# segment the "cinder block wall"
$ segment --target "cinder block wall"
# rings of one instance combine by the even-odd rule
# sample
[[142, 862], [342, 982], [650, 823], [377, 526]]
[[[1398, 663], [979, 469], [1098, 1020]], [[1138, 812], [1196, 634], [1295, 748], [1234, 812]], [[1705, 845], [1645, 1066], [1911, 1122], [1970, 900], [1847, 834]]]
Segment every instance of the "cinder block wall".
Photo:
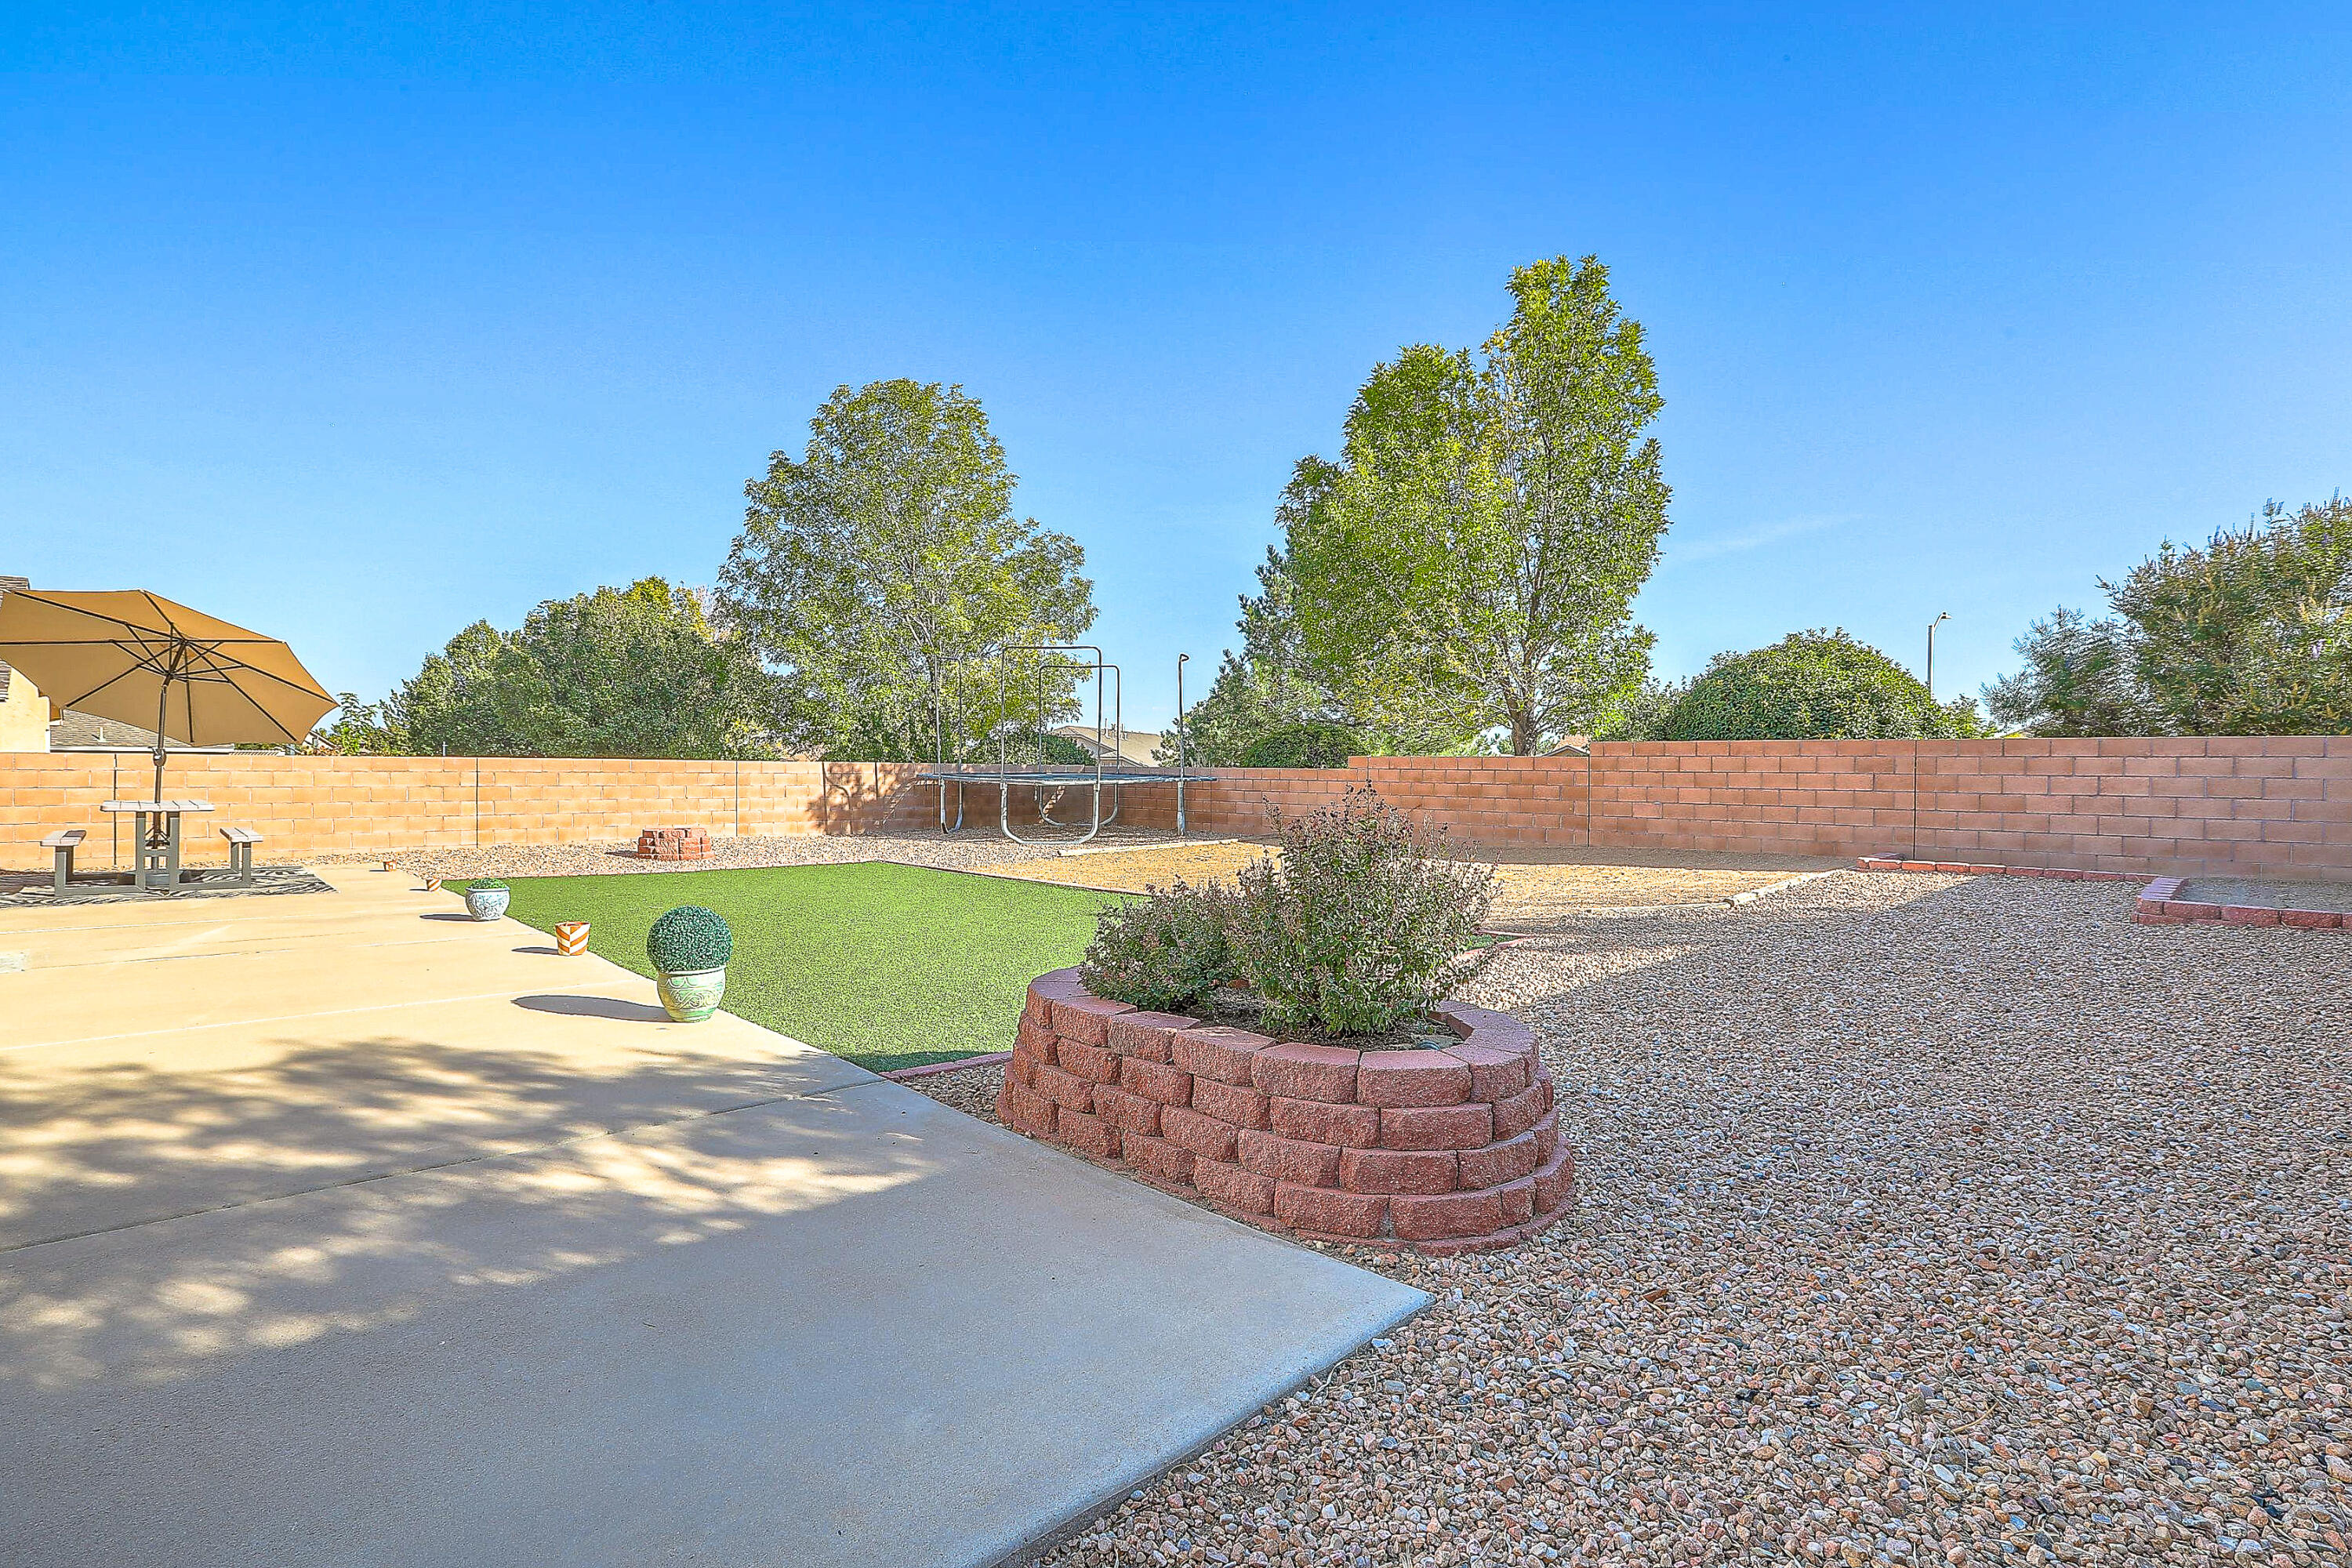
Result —
[[1303, 810], [1336, 798], [1349, 784], [1365, 784], [1469, 846], [1705, 850], [1843, 857], [1891, 852], [2015, 865], [2132, 871], [2352, 878], [2352, 736], [2080, 740], [1647, 742], [1597, 743], [1587, 758], [1356, 758], [1348, 769], [1305, 773], [1238, 770], [1200, 792], [1192, 822], [1204, 831], [1260, 832], [1270, 805]]
[[[2352, 737], [2221, 737], [2184, 739], [1601, 743], [1589, 758], [1360, 758], [1337, 770], [1232, 770], [1188, 791], [1189, 826], [1202, 835], [1263, 833], [1271, 809], [1307, 812], [1364, 784], [1472, 847], [1749, 851], [1844, 857], [1887, 852], [1995, 863], [2195, 875], [2235, 873], [2352, 879]], [[916, 764], [278, 756], [242, 753], [174, 758], [168, 793], [210, 800], [217, 811], [190, 839], [195, 864], [222, 858], [212, 826], [231, 823], [264, 832], [268, 859], [499, 843], [619, 842], [651, 826], [698, 826], [715, 836], [837, 834], [937, 826], [937, 794]], [[86, 863], [105, 866], [129, 836], [97, 809], [103, 800], [145, 795], [149, 777], [142, 755], [0, 752], [0, 867], [35, 869], [46, 862], [37, 840], [59, 826], [89, 829]], [[1034, 826], [1042, 803], [1064, 824], [1088, 818], [1087, 791], [1015, 787], [1015, 823]], [[1150, 828], [1173, 826], [1173, 791], [1152, 787], [1127, 795], [1120, 821]], [[994, 790], [966, 790], [966, 827], [992, 830], [998, 820]]]

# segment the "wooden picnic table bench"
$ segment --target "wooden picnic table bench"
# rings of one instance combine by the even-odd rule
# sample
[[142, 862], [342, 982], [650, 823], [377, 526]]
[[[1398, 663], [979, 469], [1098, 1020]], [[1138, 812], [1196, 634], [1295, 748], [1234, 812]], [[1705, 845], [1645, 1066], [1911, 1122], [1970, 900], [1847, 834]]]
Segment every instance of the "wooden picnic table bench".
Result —
[[73, 828], [51, 833], [41, 840], [41, 847], [54, 851], [53, 889], [57, 897], [63, 899], [72, 876], [75, 854], [86, 837], [86, 829]]
[[242, 884], [249, 886], [253, 883], [253, 847], [263, 841], [264, 836], [257, 831], [243, 827], [225, 826], [218, 830], [229, 846], [229, 870]]

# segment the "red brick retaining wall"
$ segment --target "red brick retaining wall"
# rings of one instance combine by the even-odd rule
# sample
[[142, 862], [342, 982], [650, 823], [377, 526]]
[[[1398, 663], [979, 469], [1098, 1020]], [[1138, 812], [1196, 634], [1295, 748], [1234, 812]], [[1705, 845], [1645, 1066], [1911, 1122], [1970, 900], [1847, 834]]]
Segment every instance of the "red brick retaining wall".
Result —
[[1463, 1040], [1446, 1050], [1358, 1050], [1293, 1043], [1096, 998], [1068, 968], [1033, 982], [996, 1110], [1005, 1124], [1213, 1205], [1249, 1223], [1319, 1240], [1387, 1240], [1440, 1255], [1508, 1247], [1555, 1223], [1575, 1202], [1574, 1155], [1559, 1138], [1551, 1082], [1528, 1026], [1504, 1014], [1451, 1004], [1440, 1011]]

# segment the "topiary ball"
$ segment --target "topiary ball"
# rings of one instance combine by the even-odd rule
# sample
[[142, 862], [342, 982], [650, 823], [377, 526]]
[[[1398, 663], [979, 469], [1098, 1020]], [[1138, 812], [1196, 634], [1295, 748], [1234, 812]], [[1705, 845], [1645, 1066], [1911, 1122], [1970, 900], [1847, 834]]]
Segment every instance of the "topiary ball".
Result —
[[647, 957], [658, 973], [677, 974], [724, 968], [732, 955], [732, 936], [727, 922], [715, 911], [700, 906], [683, 906], [666, 912], [652, 924], [646, 942]]

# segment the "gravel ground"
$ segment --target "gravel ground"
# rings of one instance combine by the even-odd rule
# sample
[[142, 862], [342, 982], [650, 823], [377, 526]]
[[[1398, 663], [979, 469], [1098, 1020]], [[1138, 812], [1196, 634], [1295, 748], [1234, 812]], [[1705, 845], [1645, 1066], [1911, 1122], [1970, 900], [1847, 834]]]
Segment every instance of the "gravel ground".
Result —
[[[726, 868], [887, 861], [950, 868], [983, 868], [1056, 855], [1057, 849], [1013, 844], [994, 832], [968, 829], [956, 834], [880, 832], [852, 836], [711, 837], [711, 858], [682, 862], [638, 859], [634, 854], [635, 839], [601, 844], [486, 846], [481, 847], [403, 851], [389, 857], [402, 869], [424, 877], [461, 878], [655, 873]], [[1095, 842], [1172, 843], [1172, 835], [1109, 831]], [[385, 858], [378, 855], [312, 857], [311, 864], [375, 862]]]
[[[1805, 872], [1781, 865], [1759, 868], [1692, 864], [1703, 857], [1685, 856], [1680, 866], [1585, 861], [1560, 864], [1498, 863], [1498, 896], [1490, 924], [1499, 930], [1554, 929], [1568, 916], [1597, 907], [1632, 907], [1716, 902], [1778, 885]], [[1256, 840], [1192, 845], [1165, 844], [1150, 847], [1034, 859], [1009, 873], [1033, 879], [1139, 892], [1181, 879], [1193, 883], [1234, 878], [1241, 868], [1278, 851]], [[1464, 848], [1465, 858], [1485, 858], [1484, 852]]]
[[[2352, 1558], [2352, 1340], [2344, 1319], [2352, 1262], [2352, 1098], [2341, 1047], [2352, 1026], [2352, 938], [2316, 931], [2131, 925], [2132, 886], [1860, 874], [1832, 877], [1722, 914], [1619, 915], [1512, 946], [1469, 998], [1512, 1008], [1538, 1027], [1583, 1169], [1579, 1215], [1510, 1255], [1440, 1262], [1355, 1247], [1346, 1256], [1438, 1295], [1431, 1311], [1168, 1474], [1055, 1553], [1055, 1564], [1601, 1563], [2338, 1563]], [[984, 1116], [995, 1069], [909, 1085]]]

